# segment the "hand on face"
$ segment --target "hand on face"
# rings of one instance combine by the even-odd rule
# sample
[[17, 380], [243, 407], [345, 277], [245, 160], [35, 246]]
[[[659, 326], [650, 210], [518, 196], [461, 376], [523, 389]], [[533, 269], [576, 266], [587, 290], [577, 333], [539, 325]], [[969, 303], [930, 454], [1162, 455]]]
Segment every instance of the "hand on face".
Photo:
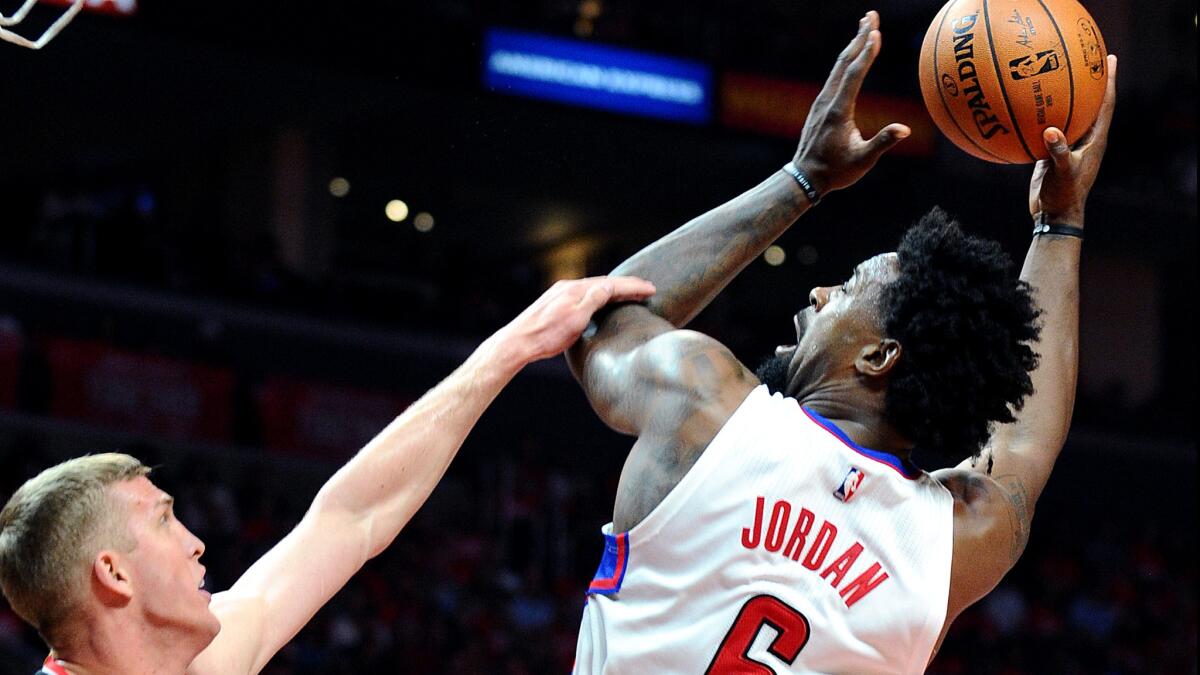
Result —
[[906, 125], [895, 123], [889, 124], [868, 141], [864, 139], [854, 120], [856, 98], [868, 71], [880, 49], [881, 37], [878, 14], [872, 10], [860, 21], [858, 33], [840, 55], [824, 86], [814, 102], [804, 125], [794, 163], [813, 183], [818, 193], [823, 194], [850, 186], [863, 177], [887, 150], [912, 133]]
[[1096, 179], [1107, 145], [1107, 138], [1116, 103], [1117, 59], [1115, 55], [1108, 55], [1108, 79], [1106, 93], [1097, 119], [1090, 130], [1072, 147], [1067, 146], [1066, 139], [1061, 130], [1051, 127], [1044, 131], [1043, 140], [1050, 154], [1050, 159], [1037, 161], [1031, 181], [1029, 200], [1030, 213], [1036, 218], [1040, 216], [1046, 221], [1082, 227], [1084, 222], [1084, 209], [1087, 197]]

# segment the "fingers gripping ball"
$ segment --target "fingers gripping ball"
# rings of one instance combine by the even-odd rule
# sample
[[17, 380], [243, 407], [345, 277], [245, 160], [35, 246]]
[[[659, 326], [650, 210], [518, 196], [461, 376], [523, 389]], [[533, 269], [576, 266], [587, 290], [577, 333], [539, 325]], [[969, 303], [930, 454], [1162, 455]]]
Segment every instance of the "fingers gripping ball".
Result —
[[1071, 145], [1084, 134], [1097, 118], [1107, 81], [1106, 50], [1100, 31], [1084, 7], [1075, 0], [950, 0], [938, 13], [927, 32], [921, 49], [919, 79], [925, 103], [937, 127], [958, 147], [977, 158], [999, 163], [1030, 163], [1048, 156], [1041, 136], [1048, 126], [1062, 129]]

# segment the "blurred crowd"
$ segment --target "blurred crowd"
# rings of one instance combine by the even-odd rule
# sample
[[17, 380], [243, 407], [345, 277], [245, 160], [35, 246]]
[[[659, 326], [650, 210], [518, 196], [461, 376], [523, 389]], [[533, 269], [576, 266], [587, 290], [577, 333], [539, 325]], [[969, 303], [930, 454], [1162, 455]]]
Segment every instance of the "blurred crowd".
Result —
[[[308, 675], [371, 672], [523, 675], [570, 672], [586, 586], [600, 557], [599, 526], [608, 520], [616, 474], [563, 468], [533, 439], [489, 439], [486, 450], [461, 457], [425, 507], [385, 553], [367, 565], [264, 671], [273, 675]], [[1048, 507], [1039, 510], [1032, 541], [1018, 566], [998, 589], [959, 619], [929, 672], [936, 675], [1088, 674], [1092, 675], [1179, 674], [1196, 673], [1195, 531], [1122, 509], [1089, 515]], [[238, 468], [198, 456], [180, 459], [148, 445], [130, 449], [158, 467], [152, 477], [177, 497], [179, 518], [207, 543], [208, 588], [222, 590], [299, 520], [313, 493], [292, 481], [262, 479], [280, 473], [282, 458], [265, 456]], [[0, 492], [6, 496], [24, 479], [49, 462], [33, 439], [17, 439], [0, 447]], [[0, 653], [33, 666], [44, 652], [35, 635], [0, 605]], [[324, 476], [312, 475], [314, 487]]]

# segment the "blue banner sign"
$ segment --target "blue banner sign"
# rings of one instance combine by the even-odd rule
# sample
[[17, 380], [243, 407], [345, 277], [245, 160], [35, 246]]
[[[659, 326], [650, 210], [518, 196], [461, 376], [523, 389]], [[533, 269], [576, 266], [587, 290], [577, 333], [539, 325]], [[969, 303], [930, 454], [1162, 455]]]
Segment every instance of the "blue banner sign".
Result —
[[486, 33], [484, 47], [484, 83], [493, 91], [645, 116], [703, 124], [711, 118], [712, 75], [709, 67], [700, 63], [589, 43], [492, 28]]

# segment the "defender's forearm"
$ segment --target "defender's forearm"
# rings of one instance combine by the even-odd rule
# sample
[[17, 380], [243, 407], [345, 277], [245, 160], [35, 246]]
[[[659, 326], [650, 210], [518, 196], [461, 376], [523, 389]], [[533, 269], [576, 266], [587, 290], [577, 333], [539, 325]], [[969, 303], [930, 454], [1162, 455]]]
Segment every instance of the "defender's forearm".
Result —
[[686, 325], [743, 269], [760, 254], [807, 210], [809, 202], [793, 178], [780, 170], [748, 192], [698, 217], [644, 249], [617, 267], [611, 274], [634, 275], [655, 283], [658, 292], [646, 304], [651, 310], [677, 327]]
[[481, 415], [527, 361], [506, 338], [503, 331], [488, 339], [456, 370], [412, 405], [384, 429], [330, 479], [320, 491], [313, 508], [332, 510], [362, 525], [369, 534], [364, 542], [366, 557], [372, 557], [388, 546], [430, 494]]

